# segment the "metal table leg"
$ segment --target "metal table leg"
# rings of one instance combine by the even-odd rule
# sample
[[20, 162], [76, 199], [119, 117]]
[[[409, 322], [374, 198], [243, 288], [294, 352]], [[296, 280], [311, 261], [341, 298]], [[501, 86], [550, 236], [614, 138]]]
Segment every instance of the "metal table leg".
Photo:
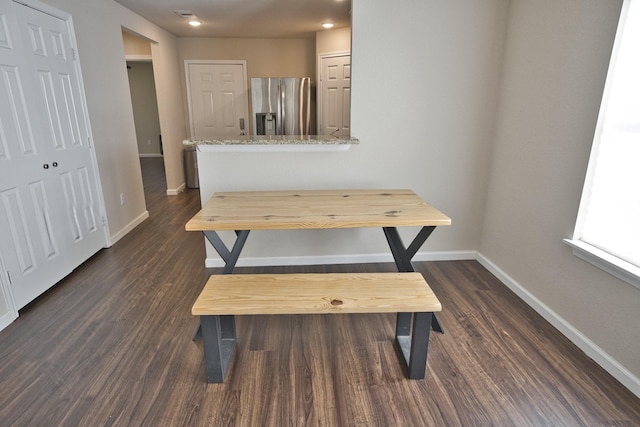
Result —
[[[384, 227], [383, 229], [399, 272], [415, 272], [411, 260], [430, 235], [435, 230], [435, 226], [424, 226], [418, 233], [409, 246], [405, 248], [404, 244], [396, 227]], [[397, 320], [396, 330], [404, 332], [410, 330], [411, 326], [411, 317], [410, 313], [398, 313]], [[431, 326], [433, 330], [440, 333], [444, 333], [444, 330], [440, 322], [436, 313], [432, 313]]]
[[237, 236], [231, 251], [226, 246], [219, 236], [215, 231], [204, 231], [205, 235], [214, 248], [225, 262], [225, 266], [222, 274], [230, 274], [232, 273], [240, 254], [249, 234], [250, 230], [237, 230], [236, 233]]
[[[236, 230], [236, 236], [237, 236], [231, 251], [227, 248], [225, 244], [215, 231], [205, 231], [203, 232], [208, 240], [221, 257], [225, 263], [223, 274], [232, 274], [240, 254], [248, 237], [250, 230]], [[202, 337], [202, 321], [193, 336], [193, 341], [195, 341]], [[235, 324], [233, 316], [221, 316], [222, 322]], [[235, 326], [233, 326], [233, 333], [235, 338]]]

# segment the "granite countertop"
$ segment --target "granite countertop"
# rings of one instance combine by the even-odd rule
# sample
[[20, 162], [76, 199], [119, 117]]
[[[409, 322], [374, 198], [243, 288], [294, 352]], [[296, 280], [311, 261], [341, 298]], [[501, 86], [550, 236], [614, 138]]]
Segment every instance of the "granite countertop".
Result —
[[291, 144], [298, 145], [326, 145], [359, 144], [358, 139], [349, 137], [336, 137], [329, 135], [312, 135], [308, 136], [292, 135], [261, 135], [257, 136], [252, 136], [224, 137], [208, 140], [192, 139], [184, 140], [183, 145], [287, 145]]

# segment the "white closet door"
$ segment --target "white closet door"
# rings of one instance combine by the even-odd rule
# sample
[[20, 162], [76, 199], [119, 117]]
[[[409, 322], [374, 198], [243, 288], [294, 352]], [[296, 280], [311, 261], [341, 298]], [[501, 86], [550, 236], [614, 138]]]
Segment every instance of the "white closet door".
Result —
[[84, 106], [71, 48], [71, 40], [67, 23], [60, 19], [8, 0], [0, 0], [0, 100], [0, 177], [0, 249], [10, 281], [10, 288], [17, 311], [61, 279], [106, 244], [106, 237], [101, 219], [99, 189], [93, 157], [88, 145], [88, 128], [84, 118]]
[[93, 154], [89, 141], [88, 126], [83, 113], [84, 103], [75, 55], [67, 22], [25, 6], [16, 5], [22, 27], [22, 38], [28, 43], [24, 50], [32, 77], [37, 80], [39, 105], [42, 109], [43, 132], [47, 133], [42, 143], [47, 144], [49, 171], [57, 178], [57, 197], [59, 202], [56, 207], [64, 218], [65, 223], [60, 225], [65, 234], [64, 241], [72, 243], [65, 249], [72, 267], [79, 265], [105, 245], [105, 237], [98, 194], [99, 188]]

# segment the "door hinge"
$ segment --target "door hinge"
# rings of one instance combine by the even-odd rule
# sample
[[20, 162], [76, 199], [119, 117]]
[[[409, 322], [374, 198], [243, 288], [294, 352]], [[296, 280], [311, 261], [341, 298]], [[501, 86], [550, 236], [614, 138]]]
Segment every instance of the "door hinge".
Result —
[[76, 53], [75, 48], [71, 48], [71, 55], [73, 60], [75, 61], [76, 59]]
[[91, 150], [93, 148], [92, 145], [91, 137], [87, 137], [88, 142], [88, 146]]
[[103, 227], [106, 227], [106, 219], [104, 215], [102, 217], [102, 223]]
[[12, 276], [10, 272], [11, 271], [7, 271], [8, 281], [9, 279], [9, 283], [11, 286], [13, 282], [12, 280]]

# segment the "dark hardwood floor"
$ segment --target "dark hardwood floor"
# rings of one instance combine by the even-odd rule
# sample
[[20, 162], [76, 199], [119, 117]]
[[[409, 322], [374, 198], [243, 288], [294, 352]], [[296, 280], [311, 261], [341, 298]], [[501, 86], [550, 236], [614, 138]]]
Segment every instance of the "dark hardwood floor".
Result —
[[[190, 308], [212, 270], [205, 269], [203, 236], [182, 231], [184, 224], [199, 208], [199, 194], [195, 189], [167, 198], [161, 160], [142, 159], [149, 218], [110, 249], [102, 250], [44, 295], [20, 312], [20, 318], [0, 333], [0, 426], [185, 426], [189, 425], [456, 426], [640, 426], [640, 402], [475, 261], [417, 262], [414, 266], [423, 273], [444, 306], [440, 317], [447, 333], [431, 335], [427, 375], [424, 380], [405, 380], [393, 343], [394, 315], [241, 316], [237, 321], [239, 347], [225, 384], [206, 384], [202, 344], [190, 340], [199, 320], [190, 315]], [[301, 272], [394, 271], [392, 263], [295, 267], [241, 268], [242, 272]]]

